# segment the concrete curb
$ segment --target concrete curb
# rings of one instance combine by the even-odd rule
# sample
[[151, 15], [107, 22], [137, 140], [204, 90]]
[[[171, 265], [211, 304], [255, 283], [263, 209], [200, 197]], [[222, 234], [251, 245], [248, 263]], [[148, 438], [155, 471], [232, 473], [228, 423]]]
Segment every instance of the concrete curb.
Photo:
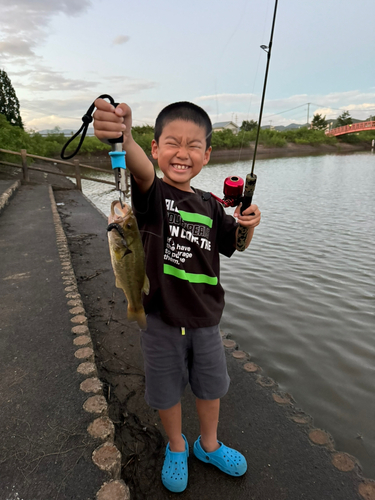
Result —
[[358, 460], [354, 457], [344, 452], [337, 451], [334, 446], [334, 441], [331, 435], [325, 431], [314, 427], [312, 417], [296, 407], [296, 403], [291, 395], [278, 390], [278, 384], [272, 379], [261, 375], [262, 368], [250, 361], [250, 355], [247, 353], [238, 349], [238, 344], [233, 340], [228, 338], [227, 334], [221, 330], [223, 342], [227, 355], [231, 355], [243, 368], [249, 375], [256, 378], [256, 382], [266, 390], [271, 391], [271, 396], [278, 405], [283, 406], [287, 414], [288, 418], [298, 425], [308, 437], [311, 445], [314, 446], [324, 447], [330, 453], [333, 466], [341, 472], [349, 472], [354, 471], [357, 475], [359, 481], [358, 488], [359, 495], [365, 500], [375, 500], [375, 481], [370, 479], [364, 478], [361, 473], [361, 466]]
[[102, 391], [102, 385], [99, 379], [94, 361], [94, 354], [90, 332], [87, 325], [87, 319], [78, 290], [77, 283], [72, 264], [68, 244], [57, 209], [52, 187], [49, 185], [49, 192], [58, 248], [62, 269], [61, 273], [70, 314], [72, 314], [72, 327], [71, 331], [74, 336], [73, 342], [77, 349], [74, 356], [83, 362], [77, 367], [77, 372], [86, 377], [79, 386], [84, 393], [90, 393], [94, 394], [85, 401], [83, 408], [87, 412], [92, 413], [95, 418], [87, 428], [89, 435], [97, 439], [102, 443], [93, 452], [92, 459], [99, 469], [107, 472], [110, 480], [102, 485], [96, 496], [97, 500], [130, 500], [130, 491], [126, 484], [120, 479], [121, 473], [121, 454], [114, 444], [114, 424], [108, 417], [108, 406]]
[[3, 193], [0, 196], [0, 213], [1, 213], [17, 190], [18, 190], [21, 185], [21, 181], [17, 180]]

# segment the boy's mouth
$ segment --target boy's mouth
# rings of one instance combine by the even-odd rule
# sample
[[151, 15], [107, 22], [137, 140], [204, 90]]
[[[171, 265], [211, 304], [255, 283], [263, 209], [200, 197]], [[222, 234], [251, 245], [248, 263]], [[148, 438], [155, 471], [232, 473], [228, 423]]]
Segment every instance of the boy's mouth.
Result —
[[186, 170], [190, 168], [190, 166], [188, 165], [182, 164], [178, 164], [174, 163], [173, 165], [172, 163], [172, 167], [178, 170]]

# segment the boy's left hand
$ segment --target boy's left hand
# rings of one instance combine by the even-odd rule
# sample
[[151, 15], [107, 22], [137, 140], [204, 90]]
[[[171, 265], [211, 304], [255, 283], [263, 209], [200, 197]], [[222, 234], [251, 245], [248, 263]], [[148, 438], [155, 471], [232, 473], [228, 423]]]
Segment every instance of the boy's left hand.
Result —
[[234, 216], [237, 220], [239, 224], [250, 229], [250, 228], [254, 228], [260, 224], [261, 217], [261, 213], [257, 205], [253, 204], [248, 207], [241, 216], [240, 210], [241, 208], [241, 204], [235, 209]]

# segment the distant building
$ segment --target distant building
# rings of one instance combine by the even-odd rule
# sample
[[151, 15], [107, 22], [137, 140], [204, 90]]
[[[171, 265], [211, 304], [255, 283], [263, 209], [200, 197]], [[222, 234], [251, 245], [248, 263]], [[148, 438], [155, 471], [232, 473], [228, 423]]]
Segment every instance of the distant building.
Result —
[[235, 134], [236, 134], [239, 132], [239, 128], [234, 122], [230, 121], [227, 121], [223, 122], [218, 122], [213, 124], [213, 131], [216, 132], [217, 132], [229, 129], [230, 130]]

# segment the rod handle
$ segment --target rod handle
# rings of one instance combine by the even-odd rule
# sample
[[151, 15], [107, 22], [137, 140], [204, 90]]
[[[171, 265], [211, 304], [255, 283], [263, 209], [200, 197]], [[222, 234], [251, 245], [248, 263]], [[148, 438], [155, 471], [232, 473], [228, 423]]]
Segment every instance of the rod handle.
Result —
[[[244, 195], [242, 201], [241, 209], [240, 211], [242, 216], [243, 211], [247, 209], [251, 205], [256, 183], [257, 177], [255, 174], [249, 173], [246, 177], [245, 188]], [[248, 228], [243, 226], [239, 225], [237, 234], [236, 245], [236, 249], [239, 251], [244, 251], [246, 248], [246, 241], [248, 233]]]
[[[108, 139], [108, 142], [111, 144], [115, 144], [120, 143], [122, 144], [124, 139], [123, 138], [123, 133], [120, 137], [112, 139]], [[120, 103], [113, 103], [113, 106], [116, 108], [119, 104]]]
[[245, 210], [251, 205], [254, 192], [257, 178], [258, 177], [254, 174], [250, 173], [246, 175], [245, 189], [241, 207], [241, 216]]

